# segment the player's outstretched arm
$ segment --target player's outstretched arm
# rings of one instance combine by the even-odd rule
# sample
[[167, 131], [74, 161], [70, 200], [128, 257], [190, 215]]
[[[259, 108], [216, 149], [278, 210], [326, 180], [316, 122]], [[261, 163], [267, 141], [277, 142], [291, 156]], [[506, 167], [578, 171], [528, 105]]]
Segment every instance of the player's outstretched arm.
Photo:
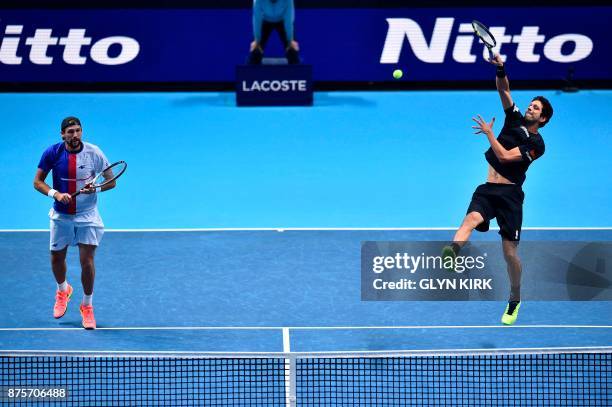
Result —
[[509, 82], [506, 74], [504, 68], [504, 63], [500, 55], [496, 53], [493, 58], [489, 62], [497, 66], [496, 79], [496, 85], [502, 104], [504, 110], [505, 110], [513, 106], [513, 101], [510, 92]]

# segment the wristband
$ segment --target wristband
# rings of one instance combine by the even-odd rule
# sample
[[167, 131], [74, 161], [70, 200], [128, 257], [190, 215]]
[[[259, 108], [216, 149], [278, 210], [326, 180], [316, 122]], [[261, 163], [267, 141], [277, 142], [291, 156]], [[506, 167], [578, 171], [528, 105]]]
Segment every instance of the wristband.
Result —
[[503, 65], [498, 65], [496, 71], [496, 75], [498, 78], [502, 78], [506, 77], [506, 74], [505, 69]]
[[50, 189], [47, 194], [50, 198], [55, 199], [54, 197], [55, 193], [59, 192], [58, 191], [54, 189]]

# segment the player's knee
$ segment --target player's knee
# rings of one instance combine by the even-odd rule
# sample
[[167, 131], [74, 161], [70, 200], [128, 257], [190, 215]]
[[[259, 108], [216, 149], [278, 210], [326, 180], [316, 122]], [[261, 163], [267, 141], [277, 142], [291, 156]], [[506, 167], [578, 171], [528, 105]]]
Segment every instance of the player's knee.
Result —
[[520, 268], [521, 266], [520, 258], [516, 255], [504, 255], [505, 260], [507, 264], [511, 266]]
[[80, 263], [83, 270], [88, 269], [93, 269], [94, 265], [94, 261], [93, 256], [82, 256], [80, 259]]
[[483, 220], [482, 215], [481, 215], [477, 212], [471, 212], [466, 215], [466, 216], [464, 220], [464, 225], [471, 228], [472, 229], [476, 228]]
[[508, 249], [510, 250], [504, 250], [504, 258], [507, 263], [512, 264], [520, 265], [520, 259], [517, 252], [513, 249]]
[[54, 265], [60, 265], [64, 263], [65, 261], [66, 256], [65, 252], [53, 252], [52, 250], [51, 255], [51, 263]]
[[60, 266], [64, 264], [65, 260], [65, 258], [61, 256], [51, 256], [51, 262], [53, 266]]

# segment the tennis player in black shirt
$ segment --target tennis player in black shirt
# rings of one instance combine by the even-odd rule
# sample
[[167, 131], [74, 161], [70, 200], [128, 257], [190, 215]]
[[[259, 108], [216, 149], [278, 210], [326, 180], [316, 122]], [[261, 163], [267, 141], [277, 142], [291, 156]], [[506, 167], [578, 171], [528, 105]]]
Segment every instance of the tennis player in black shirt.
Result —
[[494, 117], [489, 124], [480, 115], [474, 119], [476, 134], [485, 134], [491, 147], [484, 153], [488, 164], [487, 182], [476, 188], [462, 224], [455, 234], [452, 245], [443, 248], [443, 258], [456, 257], [462, 247], [468, 240], [473, 230], [484, 232], [488, 230], [491, 219], [496, 218], [500, 228], [504, 257], [506, 261], [511, 290], [508, 303], [502, 317], [502, 324], [513, 325], [517, 318], [520, 305], [521, 264], [517, 251], [521, 232], [524, 194], [521, 186], [526, 178], [526, 172], [530, 165], [544, 154], [545, 144], [538, 130], [547, 124], [553, 115], [553, 109], [549, 101], [541, 95], [532, 99], [523, 116], [510, 95], [509, 83], [501, 57], [497, 53], [490, 62], [497, 66], [496, 84], [505, 114], [504, 125], [497, 139], [493, 132]]

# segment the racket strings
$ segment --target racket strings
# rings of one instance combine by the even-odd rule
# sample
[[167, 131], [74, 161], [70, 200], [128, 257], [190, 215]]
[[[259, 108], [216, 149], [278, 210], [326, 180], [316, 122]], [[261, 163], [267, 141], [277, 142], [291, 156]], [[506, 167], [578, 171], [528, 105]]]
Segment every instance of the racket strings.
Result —
[[496, 44], [496, 40], [486, 27], [481, 23], [477, 21], [472, 21], [472, 25], [476, 35], [480, 38], [485, 45], [489, 47], [494, 47]]
[[123, 162], [118, 162], [108, 167], [98, 174], [90, 183], [94, 186], [101, 186], [111, 182], [118, 178], [124, 172], [127, 167], [127, 163]]

